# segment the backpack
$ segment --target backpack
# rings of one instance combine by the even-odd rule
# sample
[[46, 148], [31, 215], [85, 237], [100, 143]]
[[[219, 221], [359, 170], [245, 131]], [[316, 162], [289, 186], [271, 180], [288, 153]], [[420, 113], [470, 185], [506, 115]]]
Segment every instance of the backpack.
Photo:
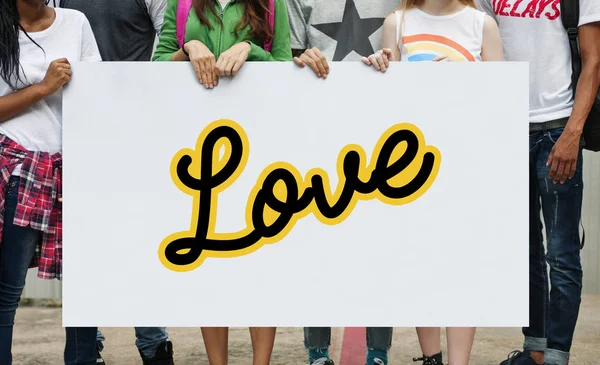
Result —
[[[561, 10], [561, 18], [563, 25], [567, 31], [572, 59], [572, 79], [573, 95], [575, 93], [582, 67], [578, 39], [579, 11], [579, 0], [560, 0]], [[583, 130], [584, 149], [596, 152], [600, 151], [600, 90], [599, 90]]]
[[[186, 27], [190, 11], [192, 7], [193, 0], [179, 0], [178, 3], [176, 19], [176, 34], [178, 42], [180, 48], [183, 46], [185, 37]], [[275, 13], [275, 9], [274, 0], [269, 0], [269, 10], [267, 14], [267, 19], [269, 23], [271, 30], [274, 30]], [[263, 47], [265, 51], [270, 52], [272, 48], [272, 40], [267, 41]]]

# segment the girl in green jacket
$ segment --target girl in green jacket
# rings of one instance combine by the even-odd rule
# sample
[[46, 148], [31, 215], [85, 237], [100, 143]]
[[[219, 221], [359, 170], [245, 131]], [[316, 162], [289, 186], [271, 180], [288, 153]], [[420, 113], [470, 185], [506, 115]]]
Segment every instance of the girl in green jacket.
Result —
[[[183, 46], [179, 46], [176, 32], [177, 20], [178, 0], [169, 0], [166, 11], [157, 49], [153, 58], [154, 61], [191, 61], [199, 81], [207, 88], [212, 88], [218, 84], [219, 77], [235, 75], [246, 61], [292, 61], [289, 21], [285, 0], [274, 0], [274, 27], [270, 26], [267, 16], [270, 6], [270, 0], [194, 0], [187, 21]], [[269, 52], [262, 48], [264, 43], [270, 41], [272, 45]]]
[[[177, 35], [177, 22], [178, 0], [169, 0], [164, 16], [164, 23], [162, 27], [156, 52], [153, 61], [190, 61], [194, 68], [199, 81], [207, 88], [212, 88], [218, 84], [219, 77], [235, 75], [246, 61], [292, 61], [288, 15], [285, 0], [274, 0], [274, 27], [270, 25], [267, 16], [270, 6], [270, 0], [194, 0], [187, 19], [183, 47], [179, 46]], [[228, 328], [201, 328], [210, 365], [226, 365], [228, 357]], [[276, 328], [250, 328], [253, 351], [253, 365], [269, 365], [274, 343]], [[263, 44], [270, 41], [271, 47], [269, 53], [263, 49]]]

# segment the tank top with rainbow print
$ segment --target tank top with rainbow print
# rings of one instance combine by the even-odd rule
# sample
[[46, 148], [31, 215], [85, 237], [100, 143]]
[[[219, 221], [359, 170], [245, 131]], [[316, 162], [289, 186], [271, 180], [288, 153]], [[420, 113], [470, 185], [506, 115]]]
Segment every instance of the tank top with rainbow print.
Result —
[[401, 61], [431, 61], [440, 56], [447, 56], [449, 60], [457, 62], [465, 61], [476, 62], [482, 61], [481, 54], [483, 35], [483, 26], [486, 14], [467, 5], [465, 8], [453, 14], [444, 16], [434, 16], [416, 8], [405, 11], [396, 11], [396, 40], [401, 52]]

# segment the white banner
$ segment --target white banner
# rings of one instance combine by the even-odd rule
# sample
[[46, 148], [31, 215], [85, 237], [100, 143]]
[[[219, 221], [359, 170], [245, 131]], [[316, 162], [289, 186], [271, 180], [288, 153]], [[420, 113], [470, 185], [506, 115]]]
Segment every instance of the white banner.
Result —
[[522, 326], [528, 323], [528, 64], [504, 63], [394, 63], [384, 75], [358, 63], [333, 63], [328, 80], [321, 80], [289, 63], [247, 64], [234, 79], [222, 79], [214, 90], [206, 90], [197, 82], [189, 63], [106, 63], [74, 65], [74, 76], [64, 95], [64, 326]]

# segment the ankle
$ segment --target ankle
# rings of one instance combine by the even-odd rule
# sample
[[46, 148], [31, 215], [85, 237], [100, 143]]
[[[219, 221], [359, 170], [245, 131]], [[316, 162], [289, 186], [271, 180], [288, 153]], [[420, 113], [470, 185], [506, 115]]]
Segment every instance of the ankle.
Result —
[[543, 365], [544, 363], [544, 352], [538, 351], [529, 351], [530, 353], [531, 358], [539, 365]]

